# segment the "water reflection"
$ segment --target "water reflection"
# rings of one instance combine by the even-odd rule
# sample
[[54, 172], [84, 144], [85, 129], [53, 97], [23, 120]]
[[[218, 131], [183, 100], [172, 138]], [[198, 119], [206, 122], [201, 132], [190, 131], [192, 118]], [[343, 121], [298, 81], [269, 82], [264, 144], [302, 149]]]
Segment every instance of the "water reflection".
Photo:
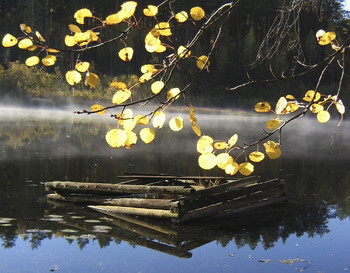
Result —
[[[47, 202], [42, 182], [59, 180], [103, 182], [117, 182], [120, 174], [127, 172], [193, 175], [209, 174], [198, 168], [194, 136], [189, 127], [179, 133], [170, 134], [168, 129], [159, 131], [155, 142], [147, 146], [141, 143], [130, 150], [116, 150], [109, 148], [104, 139], [105, 132], [115, 125], [115, 121], [103, 118], [99, 119], [77, 116], [70, 112], [45, 111], [41, 112], [33, 112], [15, 111], [11, 117], [9, 110], [1, 110], [0, 153], [0, 181], [1, 185], [0, 200], [0, 240], [3, 248], [13, 248], [20, 237], [34, 249], [39, 248], [42, 241], [62, 237], [70, 244], [77, 244], [81, 250], [90, 242], [97, 242], [101, 248], [124, 241], [132, 245], [139, 245], [179, 257], [188, 258], [192, 256], [192, 250], [209, 242], [215, 241], [223, 247], [233, 241], [238, 247], [249, 246], [252, 250], [260, 244], [266, 249], [273, 248], [276, 242], [280, 240], [284, 242], [292, 235], [314, 237], [328, 232], [328, 221], [333, 218], [344, 219], [350, 215], [350, 200], [345, 200], [350, 194], [350, 163], [348, 139], [349, 123], [344, 122], [340, 128], [335, 128], [335, 124], [330, 124], [325, 128], [306, 119], [288, 128], [285, 133], [283, 158], [273, 161], [269, 160], [256, 167], [257, 174], [269, 179], [276, 177], [284, 178], [287, 182], [287, 193], [289, 202], [286, 207], [273, 207], [242, 216], [236, 216], [221, 222], [217, 220], [204, 223], [191, 223], [180, 226], [168, 223], [145, 221], [139, 218], [121, 217], [117, 218], [99, 214], [78, 206]], [[258, 136], [266, 119], [262, 117], [249, 116], [231, 113], [225, 116], [216, 116], [220, 122], [212, 122], [212, 116], [198, 113], [198, 117], [203, 131], [219, 139], [226, 139], [234, 133], [241, 133], [239, 137], [247, 142]], [[209, 175], [222, 175], [221, 171], [212, 171]]]

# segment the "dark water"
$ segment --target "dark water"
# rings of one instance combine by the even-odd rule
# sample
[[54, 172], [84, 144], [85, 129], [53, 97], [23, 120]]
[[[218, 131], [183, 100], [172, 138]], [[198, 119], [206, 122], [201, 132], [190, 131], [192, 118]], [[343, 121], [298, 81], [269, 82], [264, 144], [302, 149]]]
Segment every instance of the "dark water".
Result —
[[[350, 124], [345, 121], [339, 128], [336, 121], [322, 125], [313, 119], [300, 120], [283, 132], [283, 156], [277, 160], [268, 160], [255, 166], [257, 174], [268, 179], [278, 177], [287, 181], [288, 206], [265, 209], [253, 215], [236, 216], [226, 220], [187, 224], [181, 226], [166, 222], [144, 220], [130, 217], [112, 218], [94, 212], [79, 206], [47, 202], [43, 182], [61, 180], [95, 182], [118, 182], [117, 176], [126, 172], [178, 174], [183, 175], [224, 175], [220, 170], [205, 172], [197, 167], [196, 137], [187, 126], [182, 132], [169, 134], [169, 129], [165, 128], [157, 132], [156, 141], [148, 145], [139, 143], [130, 150], [110, 148], [104, 141], [105, 132], [117, 125], [112, 119], [78, 116], [69, 111], [47, 111], [1, 108], [0, 113], [0, 244], [0, 272], [212, 272], [341, 272], [350, 270], [350, 198], [350, 131]], [[248, 142], [264, 134], [261, 129], [268, 117], [262, 115], [257, 117], [238, 112], [210, 115], [198, 112], [198, 122], [204, 134], [208, 134], [217, 139], [227, 139], [234, 133], [238, 133], [240, 143]], [[185, 110], [182, 114], [186, 123], [189, 114]]]

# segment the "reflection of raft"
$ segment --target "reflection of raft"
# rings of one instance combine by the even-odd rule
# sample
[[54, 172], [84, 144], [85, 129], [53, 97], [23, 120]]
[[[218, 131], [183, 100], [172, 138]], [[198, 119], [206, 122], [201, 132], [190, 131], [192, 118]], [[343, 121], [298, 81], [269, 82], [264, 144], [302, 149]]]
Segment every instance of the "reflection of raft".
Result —
[[248, 209], [254, 209], [277, 203], [285, 202], [284, 182], [278, 179], [266, 181], [261, 181], [256, 177], [251, 177], [239, 179], [232, 179], [225, 177], [193, 177], [154, 175], [132, 175], [119, 177], [127, 180], [117, 184], [69, 182], [62, 182], [58, 181], [45, 183], [46, 190], [56, 192], [48, 195], [49, 199], [88, 204], [90, 208], [108, 214], [122, 214], [171, 219], [180, 222], [203, 218], [222, 216], [229, 213], [235, 213]]

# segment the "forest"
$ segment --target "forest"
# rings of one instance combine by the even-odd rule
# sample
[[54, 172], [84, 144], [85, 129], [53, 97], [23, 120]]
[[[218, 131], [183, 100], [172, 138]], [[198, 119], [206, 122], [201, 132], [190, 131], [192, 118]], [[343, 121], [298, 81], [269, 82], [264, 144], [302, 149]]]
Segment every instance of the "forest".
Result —
[[[349, 36], [350, 23], [349, 16], [342, 8], [342, 0], [323, 0], [319, 1], [309, 0], [302, 1], [302, 8], [296, 17], [286, 20], [298, 20], [289, 30], [276, 52], [269, 57], [268, 49], [260, 46], [283, 8], [284, 1], [274, 0], [258, 0], [254, 1], [240, 1], [227, 21], [211, 59], [210, 70], [201, 76], [191, 88], [188, 96], [196, 106], [236, 107], [240, 108], [251, 107], [260, 100], [276, 100], [280, 97], [289, 93], [296, 97], [302, 97], [306, 90], [314, 88], [321, 70], [316, 70], [296, 79], [251, 85], [236, 91], [230, 91], [226, 89], [243, 83], [252, 77], [258, 81], [270, 77], [272, 73], [277, 76], [289, 71], [298, 71], [299, 67], [295, 60], [295, 55], [309, 65], [319, 62], [332, 53], [332, 48], [319, 46], [314, 34], [320, 29], [335, 31], [339, 45]], [[130, 83], [137, 81], [142, 64], [159, 61], [159, 54], [147, 52], [144, 48], [145, 36], [153, 23], [149, 20], [142, 20], [137, 26], [138, 31], [130, 32], [126, 43], [134, 48], [134, 59], [127, 64], [118, 58], [118, 51], [125, 46], [120, 40], [85, 53], [83, 58], [92, 64], [91, 70], [99, 75], [101, 82], [97, 88], [91, 89], [81, 84], [74, 87], [74, 94], [64, 78], [64, 74], [72, 67], [75, 56], [68, 53], [58, 60], [54, 68], [40, 65], [30, 69], [23, 64], [30, 55], [27, 51], [16, 48], [0, 48], [0, 97], [29, 98], [27, 97], [64, 99], [73, 97], [78, 101], [94, 100], [99, 101], [110, 100], [113, 93], [108, 84], [114, 79]], [[103, 18], [119, 10], [120, 6], [124, 1], [112, 0], [99, 1], [93, 0], [85, 1], [69, 0], [55, 1], [45, 0], [15, 1], [5, 0], [0, 2], [0, 34], [2, 38], [8, 32], [20, 38], [21, 34], [20, 24], [25, 23], [42, 34], [47, 44], [54, 48], [65, 50], [64, 36], [70, 33], [68, 25], [74, 23], [73, 13], [82, 8], [89, 8], [96, 17]], [[333, 63], [323, 78], [319, 91], [329, 93], [336, 93], [341, 70]], [[176, 0], [173, 5], [175, 10], [187, 10], [198, 4], [209, 14], [227, 1], [192, 1]], [[173, 43], [179, 45], [187, 43], [193, 32], [197, 30], [195, 25], [176, 29], [171, 38]], [[207, 52], [216, 35], [209, 28], [204, 37], [195, 47]], [[180, 84], [191, 79], [192, 72], [190, 67], [188, 72], [175, 74], [172, 78], [173, 83]], [[140, 1], [134, 16], [141, 17], [143, 8], [150, 4], [158, 5], [160, 1]], [[349, 72], [345, 72], [343, 90], [350, 89]], [[105, 40], [114, 37], [116, 33], [112, 31], [104, 31], [100, 34]], [[342, 92], [342, 99], [345, 105], [350, 101], [349, 92]], [[160, 19], [169, 16], [169, 10], [165, 9], [158, 15]], [[87, 20], [86, 25], [93, 24], [92, 20]], [[270, 64], [274, 71], [269, 68]]]

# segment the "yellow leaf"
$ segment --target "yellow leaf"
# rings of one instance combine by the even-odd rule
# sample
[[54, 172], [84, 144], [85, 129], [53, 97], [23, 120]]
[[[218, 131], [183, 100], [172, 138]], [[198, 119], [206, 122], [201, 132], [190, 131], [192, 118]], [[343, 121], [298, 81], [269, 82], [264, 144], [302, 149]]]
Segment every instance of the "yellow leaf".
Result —
[[147, 125], [149, 123], [149, 119], [146, 117], [142, 115], [136, 115], [135, 118], [136, 123], [142, 125]]
[[254, 165], [249, 162], [244, 162], [239, 165], [239, 171], [242, 175], [247, 176], [248, 176], [254, 172]]
[[181, 23], [185, 22], [188, 18], [188, 15], [186, 11], [182, 11], [180, 12], [175, 15], [175, 19], [180, 23]]
[[126, 148], [129, 149], [134, 145], [137, 143], [137, 136], [135, 132], [131, 131], [126, 131], [127, 137], [127, 139], [125, 143]]
[[292, 113], [298, 110], [299, 109], [299, 105], [296, 103], [292, 102], [288, 102], [287, 106], [283, 109], [281, 114], [287, 114]]
[[182, 117], [173, 117], [169, 122], [169, 126], [172, 131], [179, 131], [183, 129], [184, 125], [184, 121]]
[[275, 143], [275, 142], [270, 140], [266, 143], [263, 144], [265, 148], [266, 153], [270, 159], [276, 159], [280, 157], [281, 156], [281, 152], [279, 144]]
[[47, 48], [47, 52], [52, 53], [58, 53], [61, 52], [57, 49], [51, 48]]
[[50, 66], [54, 65], [57, 59], [56, 56], [52, 55], [48, 55], [42, 59], [42, 63], [46, 66]]
[[232, 135], [228, 141], [228, 148], [232, 148], [237, 142], [238, 138], [238, 136], [239, 135], [235, 134], [233, 135]]
[[164, 36], [170, 36], [172, 35], [171, 31], [170, 24], [166, 22], [161, 22], [155, 26], [155, 29], [158, 31], [159, 35]]
[[72, 47], [77, 44], [77, 42], [74, 37], [74, 36], [67, 35], [66, 34], [65, 39], [64, 41], [66, 46], [71, 47]]
[[128, 100], [131, 96], [131, 91], [129, 90], [118, 90], [114, 95], [112, 99], [112, 103], [118, 105]]
[[303, 99], [304, 101], [309, 102], [313, 101], [316, 102], [320, 99], [321, 96], [319, 92], [316, 92], [316, 95], [314, 90], [308, 90], [305, 94], [304, 98]]
[[214, 145], [214, 147], [218, 150], [220, 150], [228, 148], [228, 143], [226, 142], [216, 142]]
[[157, 111], [154, 115], [152, 121], [153, 127], [159, 129], [163, 127], [164, 123], [165, 123], [166, 117], [165, 113], [160, 111]]
[[31, 39], [26, 38], [19, 41], [21, 42], [18, 43], [18, 47], [21, 49], [27, 49], [32, 46], [33, 46], [33, 43]]
[[90, 39], [90, 35], [89, 32], [78, 32], [80, 33], [75, 33], [74, 36], [74, 38], [77, 43], [81, 43], [89, 40]]
[[121, 129], [113, 129], [109, 131], [108, 131], [105, 137], [107, 142], [110, 146], [114, 148], [118, 148], [124, 146], [127, 140], [127, 135], [125, 131]]
[[114, 25], [118, 24], [123, 21], [122, 14], [120, 12], [116, 12], [118, 13], [112, 14], [106, 17], [106, 24], [109, 25]]
[[186, 58], [190, 57], [191, 53], [192, 52], [185, 47], [181, 45], [181, 47], [180, 45], [177, 51], [177, 55], [178, 53], [179, 58]]
[[190, 113], [190, 121], [193, 122], [197, 122], [197, 118], [195, 116], [195, 112], [194, 108], [191, 108]]
[[220, 169], [225, 170], [225, 169], [228, 164], [232, 164], [234, 162], [232, 156], [231, 156], [227, 153], [221, 153], [217, 155], [217, 165]]
[[330, 43], [336, 38], [336, 34], [333, 32], [326, 32], [322, 37], [318, 38], [318, 41], [320, 45], [326, 45]]
[[171, 89], [167, 92], [167, 99], [170, 100], [174, 98], [176, 100], [181, 96], [179, 95], [181, 91], [180, 90], [179, 88], [173, 88]]
[[40, 42], [45, 43], [46, 41], [42, 35], [37, 31], [35, 31], [35, 34], [37, 38], [38, 38]]
[[317, 104], [315, 103], [310, 106], [310, 111], [315, 114], [319, 113], [320, 111], [324, 110], [324, 109], [323, 105]]
[[77, 26], [73, 24], [69, 24], [69, 30], [70, 28], [71, 32], [76, 33], [82, 32], [80, 28]]
[[154, 52], [159, 53], [165, 52], [167, 48], [165, 47], [167, 46], [165, 46], [161, 44], [160, 44]]
[[268, 121], [267, 121], [265, 125], [266, 125], [266, 127], [270, 130], [274, 130], [279, 127], [279, 126], [281, 123], [282, 122], [278, 119], [272, 119]]
[[210, 62], [207, 63], [208, 59], [208, 57], [204, 55], [200, 56], [197, 60], [196, 64], [199, 69], [207, 69], [210, 64]]
[[16, 45], [18, 41], [16, 37], [15, 37], [10, 34], [6, 34], [3, 38], [2, 43], [3, 47], [11, 47]]
[[97, 77], [99, 76], [93, 73], [87, 73], [86, 79], [85, 81], [85, 85], [92, 88], [96, 88], [100, 81], [99, 77]]
[[20, 24], [20, 27], [22, 31], [28, 34], [32, 33], [32, 29], [28, 26], [25, 24]]
[[234, 175], [238, 172], [239, 168], [239, 165], [235, 162], [231, 162], [233, 163], [229, 163], [225, 168], [225, 173], [229, 175]]
[[203, 9], [200, 7], [193, 7], [192, 9], [191, 7], [190, 13], [191, 17], [195, 20], [198, 21], [205, 17], [205, 13]]
[[269, 103], [267, 102], [260, 102], [256, 104], [255, 107], [254, 106], [256, 112], [262, 113], [266, 113], [271, 111], [271, 107]]
[[150, 64], [145, 64], [147, 65], [143, 65], [141, 68], [141, 72], [144, 74], [147, 73], [151, 73], [154, 74], [159, 71], [157, 70], [159, 69], [156, 69], [154, 65]]
[[201, 168], [207, 170], [209, 170], [213, 168], [217, 165], [217, 159], [215, 155], [211, 153], [204, 153], [206, 154], [201, 154], [198, 159], [198, 163]]
[[136, 124], [136, 120], [132, 118], [127, 118], [129, 119], [125, 119], [123, 123], [123, 127], [125, 131], [131, 131], [135, 128]]
[[32, 52], [36, 50], [38, 47], [35, 45], [28, 47], [27, 50]]
[[154, 140], [155, 136], [155, 132], [150, 128], [144, 128], [139, 132], [141, 140], [145, 143], [148, 144]]
[[265, 155], [261, 152], [257, 151], [253, 151], [255, 152], [250, 153], [249, 158], [252, 162], [261, 162], [265, 157]]
[[151, 91], [155, 94], [156, 94], [160, 93], [164, 86], [164, 82], [162, 81], [154, 81], [156, 82], [152, 83], [151, 87]]
[[98, 41], [99, 39], [98, 35], [100, 34], [97, 32], [95, 32], [91, 30], [88, 30], [85, 32], [89, 34], [89, 41]]
[[81, 9], [76, 12], [75, 11], [74, 18], [76, 19], [77, 23], [82, 24], [84, 24], [84, 21], [85, 17], [92, 17], [92, 14], [90, 10], [85, 8], [84, 8], [82, 9]]
[[25, 64], [29, 67], [31, 67], [37, 65], [40, 61], [40, 60], [37, 56], [34, 56], [27, 58], [25, 62]]
[[81, 74], [75, 70], [71, 70], [67, 72], [65, 76], [66, 78], [66, 82], [67, 80], [68, 84], [72, 85], [72, 86], [81, 81]]
[[154, 28], [146, 35], [145, 40], [145, 47], [147, 51], [151, 53], [156, 51], [157, 49], [161, 44], [160, 35], [158, 31]]
[[342, 101], [340, 100], [339, 99], [336, 103], [336, 108], [338, 112], [342, 115], [345, 113], [345, 107]]
[[158, 7], [153, 5], [148, 5], [147, 8], [143, 9], [143, 13], [145, 16], [152, 17], [156, 16], [158, 12]]
[[199, 126], [199, 125], [194, 122], [192, 122], [192, 129], [195, 134], [200, 137], [201, 137], [201, 130]]
[[286, 99], [289, 100], [295, 100], [295, 97], [292, 95], [286, 95]]
[[95, 112], [100, 115], [104, 115], [106, 112], [105, 107], [101, 105], [97, 104], [95, 104], [91, 106], [91, 110]]
[[328, 111], [324, 110], [320, 111], [317, 115], [317, 120], [321, 123], [325, 123], [329, 121], [330, 117], [330, 115]]
[[277, 115], [281, 114], [283, 109], [287, 106], [287, 99], [285, 97], [281, 97], [278, 101], [275, 108], [275, 111]]
[[142, 83], [149, 81], [151, 79], [153, 75], [153, 73], [149, 72], [148, 72], [144, 74], [139, 78], [139, 82]]
[[89, 62], [78, 62], [76, 65], [76, 70], [82, 73], [84, 73], [88, 70], [90, 65]]
[[123, 20], [127, 19], [133, 16], [135, 12], [137, 6], [137, 2], [133, 1], [127, 1], [121, 5], [121, 16]]
[[118, 55], [123, 61], [128, 62], [132, 59], [134, 50], [130, 47], [126, 47], [126, 48], [121, 49], [118, 54]]
[[114, 79], [110, 84], [110, 87], [112, 87], [125, 91], [127, 88], [126, 84], [124, 82], [120, 82]]
[[204, 135], [197, 141], [197, 151], [202, 154], [209, 153], [211, 153], [213, 150], [213, 140], [210, 136]]

